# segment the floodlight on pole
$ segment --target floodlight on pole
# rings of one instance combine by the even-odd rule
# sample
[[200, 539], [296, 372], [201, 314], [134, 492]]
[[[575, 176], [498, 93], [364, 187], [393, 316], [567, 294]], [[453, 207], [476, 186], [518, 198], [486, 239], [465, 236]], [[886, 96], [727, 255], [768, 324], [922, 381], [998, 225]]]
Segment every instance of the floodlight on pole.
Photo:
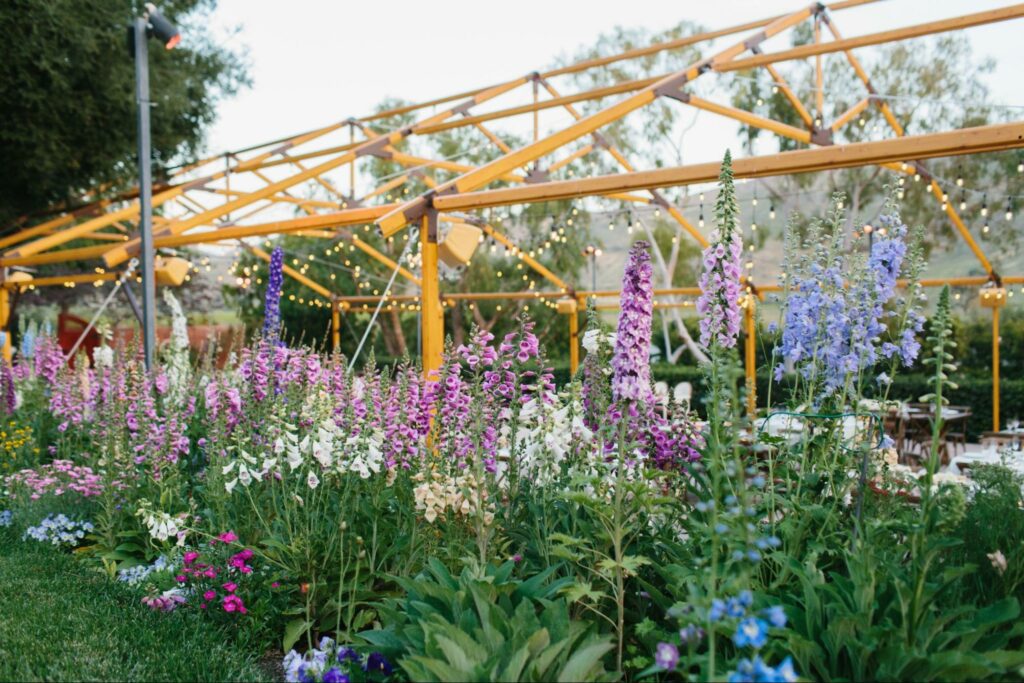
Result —
[[177, 46], [181, 40], [181, 36], [179, 31], [176, 26], [162, 15], [152, 3], [146, 3], [146, 9], [147, 11], [145, 16], [148, 20], [151, 35], [160, 41], [166, 49], [170, 50]]
[[152, 229], [152, 170], [151, 147], [149, 83], [147, 40], [151, 36], [161, 41], [166, 49], [173, 49], [180, 41], [181, 37], [177, 28], [159, 12], [153, 4], [147, 4], [145, 15], [135, 18], [130, 29], [131, 43], [135, 64], [136, 86], [139, 183], [139, 206], [140, 212], [139, 231], [141, 246], [140, 254], [142, 285], [142, 324], [144, 356], [147, 369], [152, 369], [156, 345], [155, 256]]

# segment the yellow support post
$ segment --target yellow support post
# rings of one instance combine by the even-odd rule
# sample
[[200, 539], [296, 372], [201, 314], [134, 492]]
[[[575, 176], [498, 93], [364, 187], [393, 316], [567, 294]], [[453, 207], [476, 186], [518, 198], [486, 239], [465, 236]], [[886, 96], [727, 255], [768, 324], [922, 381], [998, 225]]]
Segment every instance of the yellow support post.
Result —
[[420, 239], [422, 267], [421, 282], [421, 338], [423, 371], [427, 376], [441, 367], [444, 339], [444, 321], [439, 288], [438, 257], [437, 212], [429, 209], [421, 220]]
[[1003, 283], [996, 282], [997, 286], [989, 287], [984, 287], [980, 290], [979, 303], [984, 308], [991, 308], [993, 316], [992, 323], [992, 381], [993, 425], [992, 430], [998, 432], [1000, 428], [1000, 309], [1007, 303], [1008, 292]]
[[994, 306], [993, 310], [992, 370], [993, 378], [993, 431], [999, 432], [1000, 426], [1000, 312], [1000, 306]]
[[340, 349], [340, 334], [341, 318], [340, 303], [336, 297], [332, 297], [332, 350], [336, 352]]
[[579, 364], [579, 345], [578, 341], [579, 333], [579, 323], [577, 314], [575, 311], [569, 315], [570, 349], [570, 368], [572, 376], [576, 374]]
[[754, 419], [756, 415], [756, 336], [755, 303], [756, 297], [752, 294], [747, 294], [744, 306], [744, 319], [746, 332], [745, 347], [745, 370], [747, 386], [747, 411], [749, 419]]
[[4, 362], [10, 363], [12, 359], [12, 346], [11, 335], [8, 326], [10, 315], [10, 291], [5, 288], [0, 289], [0, 335], [2, 335], [2, 354]]
[[573, 376], [576, 373], [579, 365], [579, 328], [578, 311], [579, 305], [576, 298], [567, 298], [558, 301], [557, 306], [558, 312], [568, 317], [570, 339], [569, 343], [570, 359], [570, 371]]

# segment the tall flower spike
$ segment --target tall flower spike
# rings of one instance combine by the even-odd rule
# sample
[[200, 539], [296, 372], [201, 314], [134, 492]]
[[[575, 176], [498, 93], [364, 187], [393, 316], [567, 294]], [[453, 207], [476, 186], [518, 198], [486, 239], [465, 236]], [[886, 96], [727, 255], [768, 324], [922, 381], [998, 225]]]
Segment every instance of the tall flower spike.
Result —
[[702, 317], [700, 323], [700, 342], [708, 350], [714, 345], [724, 348], [731, 348], [736, 345], [740, 324], [741, 270], [742, 239], [736, 224], [737, 209], [730, 153], [727, 149], [722, 163], [719, 181], [719, 190], [716, 202], [716, 215], [717, 227], [712, 237], [710, 246], [703, 252], [703, 268], [699, 284], [702, 292], [695, 307]]
[[612, 386], [613, 399], [651, 403], [652, 397], [649, 360], [651, 343], [653, 304], [652, 269], [648, 242], [638, 240], [631, 248], [623, 276], [621, 298], [621, 307], [612, 362], [613, 373]]
[[273, 251], [271, 255], [265, 301], [265, 316], [263, 328], [263, 335], [267, 338], [277, 338], [281, 321], [280, 316], [280, 296], [283, 283], [283, 251], [279, 245]]

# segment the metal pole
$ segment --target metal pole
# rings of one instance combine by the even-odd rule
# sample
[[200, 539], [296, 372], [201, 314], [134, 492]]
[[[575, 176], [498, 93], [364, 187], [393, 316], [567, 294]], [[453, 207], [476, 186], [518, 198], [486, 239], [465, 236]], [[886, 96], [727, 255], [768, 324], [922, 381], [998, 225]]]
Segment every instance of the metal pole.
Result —
[[142, 286], [142, 321], [145, 363], [147, 369], [152, 369], [155, 349], [155, 288], [154, 251], [152, 229], [152, 185], [149, 90], [147, 40], [147, 19], [137, 17], [134, 21], [134, 40], [136, 87], [136, 97], [138, 109], [138, 149], [140, 218], [139, 227], [141, 246], [140, 254]]

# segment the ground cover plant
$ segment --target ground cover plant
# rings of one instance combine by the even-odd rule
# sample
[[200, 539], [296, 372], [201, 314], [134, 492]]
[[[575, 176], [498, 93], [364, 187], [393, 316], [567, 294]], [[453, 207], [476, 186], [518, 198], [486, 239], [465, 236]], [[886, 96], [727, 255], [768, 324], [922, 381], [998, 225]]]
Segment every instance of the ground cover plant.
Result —
[[[881, 221], [888, 229], [864, 254], [846, 249], [842, 201], [801, 235], [790, 233], [778, 344], [773, 352], [769, 420], [747, 416], [737, 346], [745, 290], [729, 157], [725, 157], [716, 209], [717, 230], [703, 258], [700, 341], [707, 354], [701, 420], [686, 405], [659, 398], [653, 390], [649, 358], [653, 301], [651, 262], [646, 243], [634, 243], [623, 276], [622, 312], [614, 332], [591, 313], [584, 339], [587, 354], [578, 376], [558, 387], [528, 318], [501, 340], [480, 329], [461, 345], [448, 344], [440, 370], [427, 377], [413, 362], [352, 372], [344, 357], [280, 342], [281, 253], [273, 256], [263, 331], [223, 369], [188, 362], [184, 316], [168, 293], [176, 333], [153, 373], [144, 372], [136, 349], [100, 349], [93, 364], [67, 365], [53, 341], [41, 336], [15, 360], [10, 420], [34, 426], [33, 462], [4, 476], [0, 520], [15, 543], [74, 555], [86, 570], [134, 596], [132, 607], [159, 621], [194, 620], [255, 657], [274, 651], [288, 681], [481, 680], [760, 680], [841, 679], [932, 680], [1017, 677], [1024, 668], [1022, 483], [1006, 468], [989, 468], [968, 482], [941, 472], [937, 439], [918, 469], [895, 464], [881, 425], [894, 377], [920, 360], [929, 371], [928, 403], [944, 406], [957, 374], [947, 290], [926, 334], [922, 322], [921, 245], [890, 202]], [[773, 430], [776, 419], [797, 429]]]

